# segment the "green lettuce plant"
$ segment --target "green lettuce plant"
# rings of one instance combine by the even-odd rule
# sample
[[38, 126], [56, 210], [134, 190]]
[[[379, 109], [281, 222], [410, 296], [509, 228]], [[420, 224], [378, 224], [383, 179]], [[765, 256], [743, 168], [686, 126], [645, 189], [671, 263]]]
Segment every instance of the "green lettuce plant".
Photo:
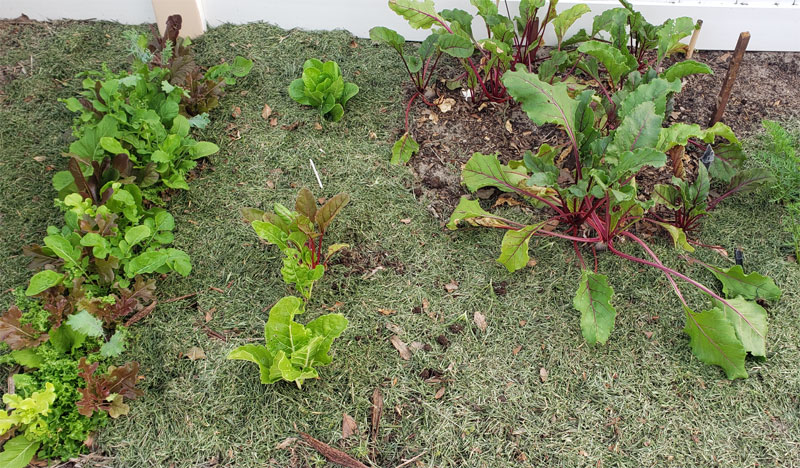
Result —
[[333, 61], [324, 62], [313, 58], [304, 61], [302, 77], [291, 82], [289, 89], [289, 96], [300, 104], [317, 108], [322, 116], [336, 122], [343, 117], [345, 104], [360, 91], [358, 86], [354, 83], [344, 81], [338, 64]]
[[298, 194], [293, 212], [280, 203], [275, 203], [273, 213], [253, 208], [245, 208], [241, 210], [243, 216], [251, 224], [257, 235], [268, 242], [277, 246], [285, 255], [281, 271], [284, 281], [288, 284], [294, 284], [298, 291], [307, 301], [310, 297], [314, 283], [322, 277], [329, 261], [333, 255], [349, 245], [340, 243], [330, 245], [324, 250], [325, 235], [332, 221], [350, 201], [349, 195], [342, 193], [336, 195], [325, 202], [322, 206], [318, 206], [313, 194], [308, 188], [302, 188]]
[[265, 326], [265, 345], [248, 344], [234, 349], [228, 355], [228, 359], [251, 361], [259, 366], [261, 382], [266, 385], [282, 380], [294, 382], [300, 389], [305, 380], [319, 378], [317, 368], [331, 363], [332, 358], [328, 353], [334, 340], [347, 328], [348, 321], [342, 314], [334, 313], [321, 316], [304, 325], [294, 321], [295, 316], [303, 313], [305, 304], [301, 298], [289, 296], [283, 298], [270, 310], [268, 320]]

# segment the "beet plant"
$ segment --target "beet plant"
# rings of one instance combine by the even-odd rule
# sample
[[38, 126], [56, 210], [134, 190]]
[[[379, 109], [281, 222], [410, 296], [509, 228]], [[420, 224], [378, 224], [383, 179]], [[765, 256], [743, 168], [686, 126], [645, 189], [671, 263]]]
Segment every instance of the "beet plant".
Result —
[[[705, 130], [695, 125], [678, 124], [663, 128], [668, 94], [680, 91], [680, 79], [667, 80], [652, 73], [631, 72], [626, 81], [637, 84], [607, 96], [598, 96], [591, 88], [579, 92], [564, 82], [548, 83], [522, 66], [503, 77], [504, 86], [536, 125], [555, 124], [565, 131], [567, 143], [554, 147], [543, 144], [536, 154], [526, 152], [523, 159], [501, 164], [496, 155], [474, 154], [463, 169], [463, 181], [471, 192], [488, 186], [519, 196], [546, 214], [532, 221], [518, 222], [485, 211], [477, 201], [463, 197], [450, 219], [448, 227], [455, 230], [461, 224], [505, 229], [499, 260], [510, 272], [523, 268], [529, 260], [529, 242], [533, 236], [557, 238], [571, 242], [582, 271], [573, 305], [581, 314], [581, 331], [587, 342], [604, 344], [611, 335], [617, 313], [612, 303], [613, 291], [606, 276], [598, 272], [598, 256], [603, 252], [662, 271], [681, 302], [692, 350], [701, 361], [721, 366], [729, 378], [746, 378], [745, 355], [765, 356], [767, 327], [766, 311], [755, 300], [778, 300], [780, 291], [771, 280], [756, 273], [745, 274], [736, 268], [724, 269], [708, 266], [726, 287], [722, 295], [680, 272], [664, 265], [645, 240], [636, 235], [636, 225], [650, 223], [666, 228], [677, 249], [685, 252], [694, 250], [680, 226], [652, 215], [663, 189], [648, 197], [639, 190], [636, 178], [643, 166], [661, 167], [667, 164], [666, 151], [693, 138], [710, 143], [720, 136], [733, 146], [739, 143], [731, 129], [721, 123]], [[710, 298], [711, 304], [698, 313], [684, 296], [678, 282], [688, 283]], [[701, 168], [698, 187], [691, 185], [683, 187], [687, 197], [698, 203], [707, 196], [707, 181]], [[617, 248], [623, 239], [641, 249], [643, 256], [632, 255]], [[558, 167], [555, 158], [564, 154], [569, 160]], [[594, 261], [584, 259], [585, 254], [593, 255]]]

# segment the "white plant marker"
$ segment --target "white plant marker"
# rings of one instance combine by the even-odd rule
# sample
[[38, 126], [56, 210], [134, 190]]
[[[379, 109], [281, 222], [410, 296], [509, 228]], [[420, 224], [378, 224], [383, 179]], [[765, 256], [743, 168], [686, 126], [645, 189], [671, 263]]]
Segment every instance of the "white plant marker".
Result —
[[309, 159], [310, 165], [316, 177], [318, 183], [321, 189], [323, 189], [323, 185], [321, 181], [320, 176], [318, 172], [312, 159]]

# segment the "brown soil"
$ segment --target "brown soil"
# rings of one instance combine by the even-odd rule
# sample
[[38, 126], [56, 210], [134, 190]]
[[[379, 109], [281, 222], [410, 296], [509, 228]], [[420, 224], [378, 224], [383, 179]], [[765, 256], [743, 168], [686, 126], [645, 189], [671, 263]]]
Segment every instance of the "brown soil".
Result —
[[[555, 125], [535, 126], [514, 102], [499, 104], [490, 103], [476, 104], [464, 100], [459, 91], [451, 91], [438, 83], [433, 103], [437, 104], [449, 99], [453, 100], [453, 107], [445, 113], [437, 106], [428, 106], [418, 99], [414, 102], [409, 119], [409, 130], [420, 145], [420, 150], [409, 163], [416, 176], [415, 193], [424, 198], [434, 216], [444, 222], [467, 190], [460, 183], [461, 169], [475, 151], [487, 154], [498, 153], [501, 162], [520, 158], [526, 150], [536, 151], [542, 143], [554, 144], [564, 142], [564, 135]], [[723, 120], [741, 137], [760, 130], [762, 119], [782, 120], [800, 115], [800, 53], [748, 52], [741, 65]], [[683, 90], [676, 98], [674, 108], [665, 125], [677, 122], [708, 124], [732, 53], [719, 51], [697, 51], [693, 59], [709, 64], [715, 75], [694, 75], [685, 80]], [[655, 184], [668, 182], [672, 176], [671, 166], [659, 169], [647, 168], [636, 178], [645, 190]], [[688, 174], [693, 175], [699, 151], [689, 146], [689, 161], [686, 168]], [[494, 198], [498, 194], [490, 192], [482, 194], [481, 198]]]

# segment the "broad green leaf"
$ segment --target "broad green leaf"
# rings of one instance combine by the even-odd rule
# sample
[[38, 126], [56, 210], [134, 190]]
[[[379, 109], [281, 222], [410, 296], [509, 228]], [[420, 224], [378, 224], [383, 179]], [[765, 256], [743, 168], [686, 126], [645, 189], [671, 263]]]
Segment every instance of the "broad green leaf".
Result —
[[547, 123], [552, 123], [563, 127], [567, 133], [571, 142], [577, 146], [575, 118], [578, 105], [578, 101], [570, 97], [567, 83], [558, 82], [552, 85], [540, 80], [536, 74], [530, 73], [519, 65], [516, 71], [504, 73], [502, 80], [509, 93], [517, 102], [521, 103], [522, 108], [536, 125], [543, 125]]
[[688, 142], [689, 138], [702, 136], [704, 134], [699, 125], [695, 124], [675, 123], [669, 127], [661, 128], [658, 141], [656, 148], [660, 151], [666, 152], [675, 146], [686, 146]]
[[28, 287], [25, 292], [26, 296], [34, 296], [52, 287], [56, 286], [62, 282], [64, 278], [64, 275], [51, 270], [42, 270], [31, 277]]
[[527, 180], [528, 175], [524, 168], [512, 169], [509, 166], [500, 164], [497, 154], [486, 155], [479, 153], [474, 153], [465, 166], [462, 172], [462, 177], [467, 188], [472, 192], [484, 187], [494, 187], [506, 192], [516, 192], [522, 194], [527, 194], [524, 189], [519, 188], [519, 184]]
[[123, 154], [130, 155], [129, 151], [122, 147], [121, 143], [117, 139], [109, 137], [100, 137], [100, 144], [103, 149], [112, 154]]
[[637, 86], [635, 90], [627, 95], [617, 108], [617, 114], [621, 120], [628, 116], [638, 105], [644, 102], [651, 101], [655, 103], [655, 114], [663, 116], [666, 109], [666, 100], [669, 93], [678, 93], [681, 89], [681, 81], [669, 81], [657, 78], [648, 83]]
[[393, 164], [404, 164], [409, 161], [413, 154], [416, 154], [419, 150], [419, 144], [407, 133], [406, 133], [392, 146], [392, 157], [390, 163]]
[[314, 356], [315, 356], [320, 345], [324, 339], [322, 336], [311, 336], [307, 342], [300, 348], [296, 350], [291, 354], [290, 359], [292, 366], [303, 370], [308, 369], [313, 367]]
[[210, 142], [204, 141], [199, 141], [194, 145], [190, 147], [190, 152], [192, 159], [196, 159], [209, 156], [218, 152], [220, 148], [215, 144]]
[[62, 324], [63, 325], [54, 330], [51, 330], [49, 334], [49, 341], [59, 353], [64, 354], [72, 352], [82, 346], [88, 335], [73, 330], [70, 326]]
[[767, 314], [765, 309], [755, 302], [746, 300], [740, 296], [735, 298], [726, 300], [733, 308], [727, 306], [716, 299], [712, 300], [715, 308], [723, 311], [736, 333], [745, 350], [755, 356], [759, 356], [766, 357]]
[[[178, 249], [170, 248], [164, 250], [165, 256], [165, 260], [164, 262], [165, 266], [185, 277], [191, 273], [191, 261], [189, 256], [183, 251]], [[162, 269], [157, 272], [165, 273], [169, 270]]]
[[184, 137], [188, 136], [191, 126], [190, 122], [186, 117], [182, 115], [177, 115], [173, 120], [171, 131], [174, 134]]
[[471, 57], [474, 52], [474, 47], [472, 41], [465, 37], [454, 34], [441, 34], [437, 44], [441, 51], [451, 56], [458, 58], [466, 58]]
[[662, 167], [666, 164], [666, 153], [647, 147], [643, 147], [630, 151], [626, 151], [620, 154], [617, 158], [616, 166], [613, 168], [612, 178], [617, 179], [625, 174], [635, 174], [645, 166], [649, 166], [657, 168]]
[[780, 297], [782, 292], [771, 278], [755, 272], [745, 275], [742, 266], [737, 265], [724, 269], [708, 265], [706, 267], [722, 282], [723, 288], [723, 292], [726, 297], [732, 297], [741, 296], [750, 300], [761, 299], [772, 301], [777, 301]]
[[81, 310], [80, 312], [70, 315], [65, 323], [76, 332], [92, 337], [98, 337], [103, 336], [103, 324], [101, 320], [95, 317], [86, 310]]
[[53, 251], [53, 253], [65, 261], [66, 267], [80, 265], [81, 253], [80, 249], [74, 247], [66, 238], [59, 234], [55, 234], [53, 235], [49, 235], [44, 238], [45, 245]]
[[659, 137], [663, 117], [655, 114], [655, 102], [648, 101], [638, 104], [622, 122], [615, 132], [613, 140], [608, 149], [609, 153], [622, 153], [626, 151], [632, 151], [638, 148], [651, 148], [655, 146]]
[[151, 229], [145, 225], [139, 225], [137, 226], [133, 226], [126, 231], [125, 235], [125, 239], [129, 246], [131, 247], [137, 244], [151, 235]]
[[460, 221], [466, 221], [469, 225], [476, 226], [503, 228], [511, 227], [506, 220], [486, 211], [481, 208], [478, 200], [471, 200], [466, 197], [462, 196], [457, 207], [451, 215], [446, 228], [453, 230], [458, 229]]
[[125, 349], [126, 342], [125, 333], [118, 330], [114, 334], [109, 340], [109, 341], [103, 344], [100, 349], [100, 354], [104, 357], [110, 358], [115, 357], [121, 354]]
[[[45, 359], [39, 355], [36, 349], [27, 348], [25, 349], [14, 350], [9, 353], [13, 359], [17, 364], [30, 368], [38, 368], [45, 363]], [[25, 374], [16, 374], [20, 376]]]
[[324, 233], [332, 221], [338, 214], [350, 201], [350, 196], [344, 193], [340, 193], [329, 199], [316, 213], [315, 218], [315, 223], [319, 226], [320, 232]]
[[658, 222], [654, 222], [664, 228], [671, 236], [673, 240], [674, 244], [676, 248], [682, 249], [688, 252], [694, 252], [695, 248], [688, 243], [685, 232], [680, 228], [670, 224], [666, 223]]
[[553, 19], [551, 23], [557, 38], [559, 49], [569, 27], [573, 25], [575, 21], [583, 15], [591, 11], [587, 5], [583, 4], [577, 4], [561, 12]]
[[653, 190], [653, 194], [652, 198], [656, 205], [663, 205], [672, 210], [676, 210], [679, 208], [678, 201], [680, 195], [678, 191], [674, 186], [665, 184], [656, 184]]
[[593, 18], [592, 37], [596, 37], [599, 32], [604, 31], [608, 31], [613, 39], [613, 45], [616, 47], [627, 47], [627, 35], [628, 20], [630, 13], [626, 8], [612, 8], [601, 13]]
[[583, 269], [580, 282], [573, 303], [574, 307], [581, 312], [581, 330], [586, 341], [591, 345], [598, 343], [605, 345], [613, 329], [617, 310], [611, 305], [611, 299], [614, 293], [613, 288], [608, 285], [606, 276]]
[[313, 355], [312, 365], [325, 365], [330, 363], [332, 359], [328, 354], [331, 346], [334, 339], [339, 337], [348, 325], [348, 320], [341, 314], [328, 314], [318, 317], [307, 324], [306, 328], [311, 332], [313, 336], [322, 338]]
[[277, 246], [281, 250], [287, 249], [287, 242], [288, 238], [285, 232], [279, 227], [267, 221], [253, 221], [251, 225], [258, 236], [268, 242]]
[[160, 250], [158, 251], [149, 251], [142, 253], [130, 260], [130, 262], [125, 265], [125, 272], [128, 278], [132, 278], [138, 275], [154, 272], [165, 264], [168, 256], [165, 252]]
[[462, 30], [467, 33], [467, 35], [471, 37], [473, 35], [471, 26], [474, 17], [466, 11], [459, 9], [445, 9], [440, 12], [441, 17], [452, 23], [457, 23]]
[[417, 29], [427, 29], [436, 24], [442, 24], [445, 22], [436, 12], [433, 0], [389, 0], [389, 5], [390, 9], [407, 20], [412, 28]]
[[728, 378], [732, 380], [736, 378], [747, 378], [748, 375], [744, 367], [744, 363], [746, 352], [739, 339], [734, 328], [722, 310], [715, 308], [699, 313], [695, 313], [684, 305], [686, 316], [686, 324], [684, 330], [690, 337], [690, 346], [693, 352], [702, 362], [719, 366], [724, 369]]
[[291, 296], [287, 296], [278, 301], [270, 310], [268, 320], [265, 326], [265, 336], [267, 349], [277, 358], [277, 354], [280, 350], [290, 356], [293, 352], [306, 344], [309, 339], [309, 332], [300, 324], [293, 321], [295, 315], [303, 313], [304, 309], [304, 302], [299, 298]]
[[737, 171], [735, 175], [731, 178], [725, 191], [733, 191], [739, 194], [747, 193], [757, 189], [765, 185], [772, 183], [775, 179], [770, 170], [765, 168], [756, 167], [754, 168], [749, 168]]
[[233, 350], [228, 354], [227, 359], [234, 360], [243, 360], [253, 362], [259, 366], [261, 383], [265, 384], [272, 384], [280, 379], [280, 374], [276, 375], [271, 372], [273, 364], [273, 357], [264, 345], [247, 344], [239, 347]]
[[282, 351], [279, 351], [275, 356], [273, 367], [277, 369], [284, 380], [290, 381], [294, 381], [299, 388], [302, 388], [302, 385], [306, 379], [318, 378], [318, 374], [316, 370], [312, 368], [303, 370], [297, 368], [293, 366], [289, 357]]
[[239, 77], [243, 77], [249, 74], [253, 66], [253, 61], [240, 56], [236, 56], [234, 60], [231, 68], [231, 72], [234, 76]]
[[262, 221], [265, 213], [264, 211], [256, 208], [240, 208], [240, 212], [244, 219], [250, 223], [254, 221]]
[[306, 87], [303, 79], [299, 78], [291, 82], [288, 90], [291, 98], [297, 102], [303, 105], [313, 105], [307, 95], [306, 97], [305, 91]]
[[389, 45], [402, 55], [403, 55], [403, 47], [405, 43], [405, 38], [392, 29], [384, 27], [373, 27], [369, 32], [370, 37], [373, 41]]
[[326, 112], [332, 122], [339, 122], [342, 118], [344, 113], [344, 109], [340, 103], [335, 103], [328, 112]]
[[740, 142], [731, 128], [727, 125], [721, 122], [717, 122], [715, 125], [705, 130], [702, 137], [702, 140], [707, 143], [713, 143], [716, 137], [721, 137], [725, 139], [730, 143], [735, 144], [740, 144]]
[[596, 58], [599, 62], [603, 64], [615, 84], [620, 83], [620, 78], [637, 69], [638, 65], [636, 58], [631, 55], [625, 47], [624, 53], [619, 49], [608, 43], [593, 40], [582, 43], [577, 50], [581, 52]]
[[0, 465], [4, 468], [25, 468], [31, 461], [41, 445], [41, 441], [31, 441], [24, 435], [19, 435], [6, 442], [3, 446], [3, 450], [0, 454]]
[[691, 18], [685, 17], [681, 17], [673, 19], [669, 19], [662, 24], [658, 29], [656, 33], [658, 38], [657, 49], [658, 61], [660, 65], [662, 59], [670, 55], [675, 51], [680, 40], [692, 34], [695, 28], [695, 23]]
[[533, 225], [529, 225], [517, 230], [507, 230], [503, 238], [501, 246], [501, 254], [497, 261], [505, 266], [509, 272], [513, 272], [526, 266], [529, 260], [529, 243], [530, 239], [544, 224], [544, 222]]
[[662, 73], [661, 76], [668, 81], [678, 80], [678, 81], [687, 76], [693, 74], [713, 74], [712, 70], [708, 65], [692, 60], [683, 60], [685, 61], [675, 63]]
[[359, 92], [359, 88], [356, 84], [351, 82], [344, 83], [342, 95], [339, 100], [340, 106], [344, 106], [347, 102]]
[[740, 144], [723, 144], [714, 147], [715, 157], [708, 169], [708, 173], [713, 177], [726, 183], [730, 183], [739, 172], [744, 162], [747, 158]]

